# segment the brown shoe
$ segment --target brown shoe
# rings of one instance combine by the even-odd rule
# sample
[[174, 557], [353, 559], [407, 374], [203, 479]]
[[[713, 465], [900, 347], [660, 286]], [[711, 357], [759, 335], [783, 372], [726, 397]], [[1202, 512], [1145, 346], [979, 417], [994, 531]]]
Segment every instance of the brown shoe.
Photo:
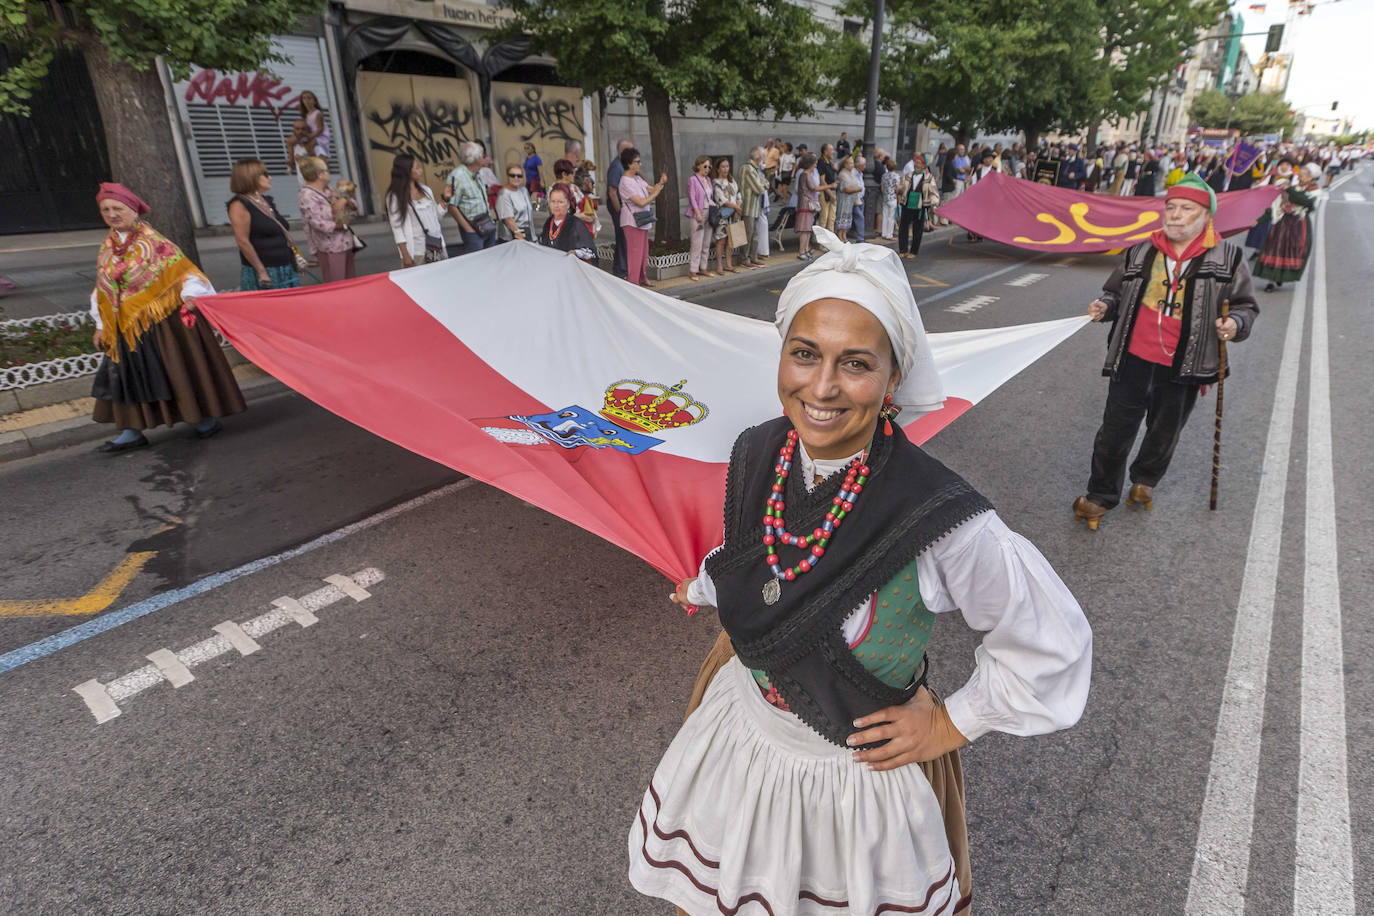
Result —
[[1129, 506], [1136, 504], [1141, 504], [1147, 510], [1152, 509], [1153, 487], [1139, 483], [1134, 483], [1130, 489], [1126, 499], [1126, 504]]
[[1080, 496], [1073, 503], [1075, 522], [1086, 521], [1089, 529], [1096, 531], [1101, 520], [1109, 510], [1105, 507], [1086, 496]]

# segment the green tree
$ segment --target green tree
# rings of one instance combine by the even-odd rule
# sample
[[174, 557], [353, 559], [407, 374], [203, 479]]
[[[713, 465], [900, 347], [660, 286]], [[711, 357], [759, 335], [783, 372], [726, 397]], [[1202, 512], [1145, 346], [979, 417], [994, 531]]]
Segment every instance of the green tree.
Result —
[[589, 91], [604, 90], [638, 99], [647, 109], [654, 175], [667, 174], [667, 186], [658, 199], [657, 241], [680, 239], [679, 180], [672, 129], [673, 107], [682, 115], [687, 105], [700, 105], [719, 117], [742, 113], [797, 117], [812, 113], [815, 88], [821, 77], [821, 45], [826, 32], [806, 6], [780, 0], [508, 0], [514, 16], [505, 33], [530, 35], [532, 50], [555, 56], [560, 77]]
[[[967, 142], [976, 131], [1023, 130], [1032, 144], [1039, 131], [1054, 126], [1073, 127], [1100, 89], [1101, 80], [1093, 63], [1097, 53], [1094, 0], [1044, 0], [1033, 17], [1025, 16], [1025, 5], [1004, 0], [890, 0], [879, 85], [880, 105], [899, 105], [905, 115], [926, 121], [953, 135], [957, 142]], [[867, 92], [868, 46], [854, 35], [833, 38], [827, 52], [827, 71], [833, 76], [827, 93], [836, 105], [859, 105]], [[871, 4], [865, 0], [848, 0], [842, 11], [871, 25]]]
[[1231, 98], [1220, 90], [1208, 89], [1196, 94], [1188, 112], [1189, 120], [1193, 125], [1205, 128], [1222, 129], [1229, 123], [1231, 127], [1246, 136], [1274, 133], [1292, 133], [1294, 118], [1282, 94], [1275, 92], [1254, 92], [1235, 99], [1233, 110]]
[[1152, 92], [1168, 80], [1183, 56], [1196, 46], [1203, 31], [1214, 26], [1228, 7], [1228, 0], [1093, 0], [1097, 7], [1101, 25], [1101, 57], [1108, 80], [1108, 90], [1101, 95], [1102, 105], [1086, 123], [1090, 129], [1089, 144], [1095, 143], [1097, 126], [1103, 121], [1129, 117], [1148, 110]]
[[0, 0], [0, 42], [19, 51], [22, 61], [0, 76], [0, 111], [28, 116], [28, 101], [46, 75], [55, 50], [61, 45], [77, 49], [83, 56], [92, 81], [105, 132], [113, 179], [129, 185], [152, 206], [155, 225], [195, 260], [198, 256], [189, 205], [181, 178], [162, 83], [154, 63], [160, 55], [177, 78], [186, 78], [192, 65], [224, 70], [254, 70], [265, 63], [286, 61], [271, 50], [270, 37], [290, 30], [302, 16], [319, 10], [319, 0], [255, 0], [249, 4], [222, 0]]

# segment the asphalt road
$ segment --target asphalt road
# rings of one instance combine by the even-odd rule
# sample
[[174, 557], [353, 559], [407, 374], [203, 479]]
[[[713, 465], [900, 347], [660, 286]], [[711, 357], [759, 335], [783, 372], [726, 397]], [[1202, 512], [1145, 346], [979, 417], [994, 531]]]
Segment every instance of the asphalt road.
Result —
[[[526, 504], [393, 447], [288, 393], [257, 404], [208, 444], [160, 432], [153, 448], [103, 461], [82, 448], [0, 466], [0, 609], [41, 600], [48, 611], [69, 610], [130, 556], [147, 556], [137, 575], [101, 613], [0, 617], [0, 654], [159, 603], [166, 606], [0, 674], [0, 910], [17, 913], [666, 913], [626, 883], [626, 833], [649, 775], [676, 728], [697, 666], [718, 630], [708, 613], [688, 619], [666, 602], [667, 583], [637, 559]], [[1220, 824], [1233, 866], [1248, 863], [1248, 887], [1235, 913], [1371, 911], [1374, 726], [1371, 534], [1374, 373], [1371, 367], [1374, 201], [1369, 168], [1333, 193], [1322, 218], [1324, 279], [1304, 291], [1263, 294], [1255, 336], [1230, 350], [1220, 510], [1207, 511], [1213, 395], [1201, 400], [1151, 512], [1114, 510], [1096, 534], [1070, 523], [1105, 394], [1103, 326], [1088, 326], [943, 431], [928, 449], [970, 479], [1050, 559], [1084, 606], [1095, 632], [1094, 687], [1082, 723], [1067, 732], [1027, 739], [991, 734], [964, 750], [978, 913], [1183, 913], [1188, 899], [1199, 838]], [[1110, 268], [1106, 257], [1046, 258], [935, 234], [910, 268], [930, 331], [991, 327], [1079, 314]], [[282, 596], [306, 600], [331, 575], [381, 571], [362, 601], [335, 591], [312, 627], [289, 623], [257, 638], [260, 652], [222, 651], [177, 690], [161, 682], [120, 703], [120, 716], [100, 723], [74, 688], [92, 678], [108, 684], [148, 664], [147, 654], [206, 641], [219, 623], [260, 617]], [[1233, 742], [1217, 742], [1218, 721], [1256, 681], [1228, 682], [1236, 623], [1254, 613], [1255, 596], [1272, 601], [1272, 631], [1259, 676], [1256, 778], [1252, 835], [1205, 805], [1211, 780], [1234, 775]], [[948, 692], [971, 671], [976, 636], [949, 614], [933, 638], [934, 683]], [[1341, 850], [1339, 783], [1348, 793], [1353, 889], [1323, 880], [1312, 893], [1310, 851]], [[769, 318], [778, 279], [700, 298], [707, 305]], [[1323, 510], [1321, 370], [1329, 355], [1333, 513]], [[188, 586], [255, 560], [257, 566], [173, 603]], [[1294, 314], [1303, 317], [1296, 366], [1282, 358]], [[1347, 772], [1341, 781], [1318, 752], [1335, 748]], [[1327, 347], [1311, 345], [1320, 314], [1329, 314]], [[1335, 651], [1321, 624], [1338, 602]], [[1270, 435], [1291, 418], [1291, 452]], [[1285, 378], [1296, 381], [1293, 411], [1283, 411]], [[1341, 705], [1320, 672], [1336, 670]], [[1345, 740], [1322, 744], [1338, 721]], [[1319, 587], [1332, 574], [1336, 600]]]

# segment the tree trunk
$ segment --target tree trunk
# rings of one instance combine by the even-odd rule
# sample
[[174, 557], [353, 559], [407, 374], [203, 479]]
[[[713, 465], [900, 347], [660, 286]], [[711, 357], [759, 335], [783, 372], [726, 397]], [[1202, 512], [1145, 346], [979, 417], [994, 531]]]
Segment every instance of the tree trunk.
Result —
[[1027, 153], [1038, 149], [1040, 125], [1036, 124], [1029, 124], [1027, 125], [1022, 125], [1020, 129], [1024, 135], [1024, 148]]
[[966, 149], [973, 134], [971, 130], [961, 124], [950, 132], [955, 144], [963, 144]]
[[679, 182], [676, 161], [671, 108], [668, 94], [661, 90], [645, 90], [644, 97], [649, 124], [650, 140], [653, 153], [653, 175], [645, 175], [646, 180], [651, 184], [658, 180], [658, 176], [666, 173], [667, 181], [656, 202], [656, 219], [655, 242], [678, 241], [681, 237], [681, 221], [679, 215]]
[[144, 72], [111, 58], [100, 40], [93, 32], [82, 39], [81, 44], [104, 127], [113, 180], [126, 185], [152, 208], [146, 221], [181, 248], [191, 262], [199, 262], [193, 223], [169, 122], [162, 83], [153, 63]]
[[1085, 158], [1092, 158], [1086, 154], [1090, 150], [1094, 155], [1098, 144], [1099, 127], [1101, 122], [1099, 117], [1093, 120], [1093, 121], [1086, 138], [1085, 145]]

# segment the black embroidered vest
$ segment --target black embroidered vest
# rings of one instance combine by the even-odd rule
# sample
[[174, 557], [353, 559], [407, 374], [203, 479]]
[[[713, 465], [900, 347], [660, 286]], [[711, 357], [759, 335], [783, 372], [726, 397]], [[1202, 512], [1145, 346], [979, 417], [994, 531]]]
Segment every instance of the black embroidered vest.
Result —
[[[776, 459], [791, 423], [780, 418], [745, 431], [735, 442], [728, 470], [725, 505], [725, 546], [706, 560], [706, 568], [716, 586], [719, 617], [744, 665], [765, 670], [794, 713], [830, 742], [844, 746], [855, 718], [909, 700], [924, 682], [925, 672], [903, 690], [887, 685], [866, 670], [848, 649], [840, 626], [849, 613], [916, 558], [925, 548], [972, 517], [993, 507], [963, 479], [909, 441], [898, 426], [890, 437], [879, 431], [867, 460], [871, 473], [858, 506], [844, 520], [814, 570], [782, 584], [781, 598], [771, 606], [763, 601], [763, 588], [774, 575], [764, 561], [763, 517], [774, 479]], [[800, 533], [819, 528], [845, 475], [836, 473], [808, 493], [799, 473], [788, 477], [784, 499], [789, 530]], [[784, 569], [801, 558], [796, 547], [777, 546]]]

